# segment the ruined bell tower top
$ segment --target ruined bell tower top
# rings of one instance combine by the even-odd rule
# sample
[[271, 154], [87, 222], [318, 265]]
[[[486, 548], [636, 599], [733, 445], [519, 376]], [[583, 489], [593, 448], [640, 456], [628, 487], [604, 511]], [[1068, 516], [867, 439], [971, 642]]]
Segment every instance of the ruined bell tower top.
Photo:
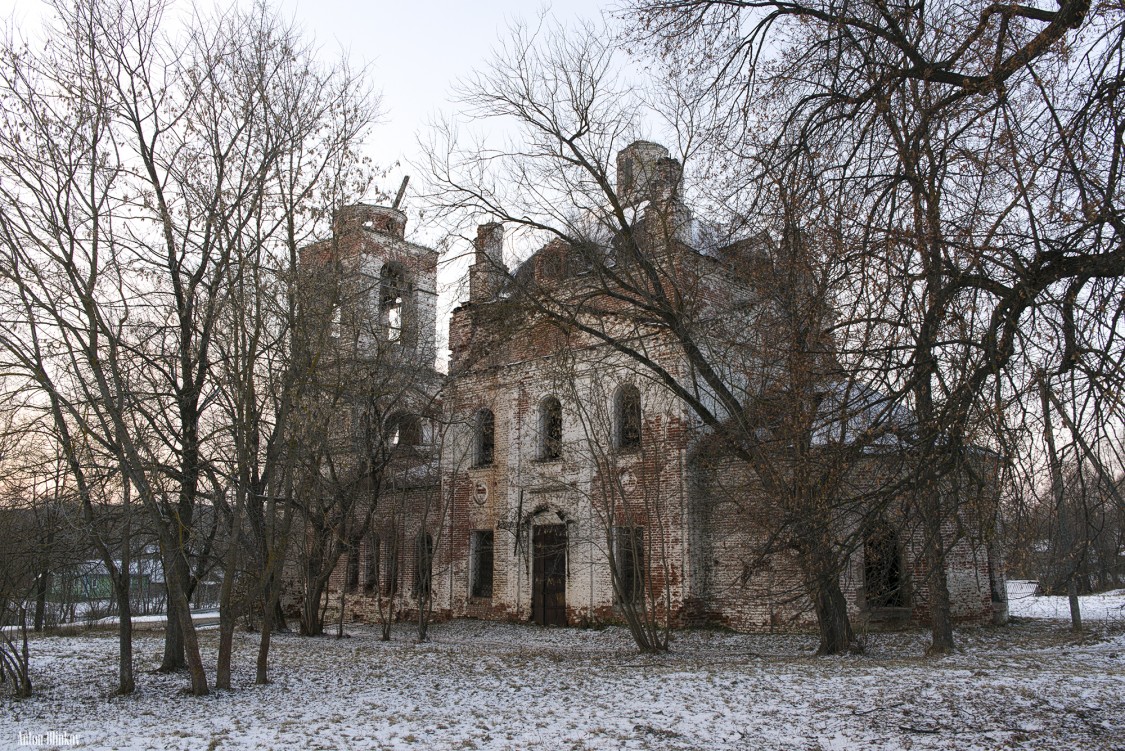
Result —
[[338, 236], [351, 231], [362, 229], [385, 234], [397, 239], [404, 239], [407, 216], [395, 208], [358, 203], [339, 208], [334, 219], [334, 231]]
[[683, 170], [678, 160], [671, 157], [667, 148], [654, 142], [637, 140], [617, 153], [617, 190], [619, 199], [625, 206], [635, 206], [645, 201], [670, 199], [675, 197], [679, 190]]

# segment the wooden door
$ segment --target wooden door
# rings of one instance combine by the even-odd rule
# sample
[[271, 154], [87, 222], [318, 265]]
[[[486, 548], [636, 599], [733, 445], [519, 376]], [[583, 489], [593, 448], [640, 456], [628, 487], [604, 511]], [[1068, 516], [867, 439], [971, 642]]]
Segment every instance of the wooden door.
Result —
[[566, 605], [566, 560], [567, 538], [565, 525], [534, 526], [533, 538], [532, 617], [535, 623], [546, 626], [567, 626]]

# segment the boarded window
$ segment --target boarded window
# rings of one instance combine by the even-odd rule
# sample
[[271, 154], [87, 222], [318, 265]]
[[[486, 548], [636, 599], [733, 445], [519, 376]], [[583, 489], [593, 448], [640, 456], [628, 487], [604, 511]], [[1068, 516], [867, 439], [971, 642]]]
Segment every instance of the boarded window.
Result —
[[615, 430], [616, 446], [621, 449], [639, 448], [641, 441], [641, 424], [642, 418], [640, 392], [635, 386], [627, 384], [618, 389], [615, 399]]
[[368, 594], [377, 592], [379, 584], [380, 566], [380, 541], [379, 537], [373, 535], [368, 538], [366, 549], [364, 581], [364, 589]]
[[488, 409], [481, 409], [476, 415], [474, 458], [474, 466], [481, 467], [493, 464], [495, 440], [495, 422], [493, 412]]
[[470, 542], [471, 564], [471, 573], [470, 596], [478, 598], [491, 598], [493, 591], [494, 563], [494, 532], [490, 530], [473, 531]]
[[638, 526], [613, 527], [614, 560], [618, 602], [640, 603], [643, 598], [644, 570], [643, 528]]
[[430, 595], [432, 581], [433, 537], [428, 533], [420, 533], [415, 543], [414, 576], [412, 592], [416, 599], [426, 598]]
[[562, 435], [563, 431], [561, 402], [555, 397], [551, 396], [544, 399], [540, 406], [539, 424], [540, 432], [540, 445], [539, 458], [543, 460], [557, 459], [561, 457], [562, 449]]

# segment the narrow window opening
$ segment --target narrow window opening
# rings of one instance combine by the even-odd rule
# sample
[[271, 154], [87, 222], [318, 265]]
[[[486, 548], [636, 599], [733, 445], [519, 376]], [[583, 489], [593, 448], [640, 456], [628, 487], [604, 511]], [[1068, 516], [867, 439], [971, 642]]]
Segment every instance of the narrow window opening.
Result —
[[360, 562], [359, 558], [360, 546], [360, 540], [357, 538], [352, 538], [349, 542], [347, 548], [347, 557], [345, 577], [345, 587], [348, 592], [355, 592], [358, 588], [359, 584]]
[[494, 415], [490, 409], [481, 409], [477, 414], [475, 433], [474, 466], [481, 467], [493, 464], [495, 431], [494, 428]]
[[472, 531], [470, 543], [471, 557], [471, 577], [470, 596], [476, 598], [491, 598], [493, 593], [494, 565], [494, 532], [490, 530]]
[[416, 541], [415, 552], [415, 566], [412, 593], [416, 599], [424, 599], [430, 595], [432, 580], [432, 562], [434, 549], [432, 536], [428, 533], [420, 533]]
[[388, 420], [387, 433], [389, 444], [392, 448], [423, 445], [423, 431], [421, 418], [416, 415], [399, 413], [393, 416]]
[[643, 600], [644, 568], [643, 528], [638, 526], [621, 526], [613, 529], [615, 575], [617, 583], [617, 599], [619, 603], [639, 603]]
[[561, 403], [554, 397], [547, 397], [540, 405], [540, 459], [549, 460], [560, 458], [562, 453], [562, 436], [563, 432]]
[[399, 579], [399, 543], [397, 535], [390, 535], [386, 541], [384, 549], [385, 557], [383, 592], [385, 597], [393, 597], [398, 593]]
[[624, 385], [618, 390], [615, 400], [615, 430], [616, 444], [619, 449], [634, 449], [639, 447], [641, 443], [641, 431], [642, 419], [641, 402], [639, 390], [634, 385]]
[[378, 591], [380, 571], [380, 538], [377, 536], [370, 536], [367, 542], [366, 553], [364, 583], [364, 588], [366, 593], [371, 594]]
[[398, 342], [404, 338], [405, 321], [407, 316], [406, 303], [408, 290], [404, 275], [401, 269], [395, 264], [386, 264], [383, 268], [381, 274], [379, 301], [380, 325], [385, 339], [390, 342]]

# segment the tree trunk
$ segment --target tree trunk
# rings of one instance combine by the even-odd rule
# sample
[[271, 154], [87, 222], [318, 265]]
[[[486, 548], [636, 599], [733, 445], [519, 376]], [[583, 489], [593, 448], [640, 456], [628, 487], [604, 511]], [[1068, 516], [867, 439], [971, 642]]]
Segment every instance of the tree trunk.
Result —
[[45, 567], [36, 579], [36, 598], [33, 629], [36, 632], [41, 632], [44, 627], [47, 596], [50, 584], [50, 573]]
[[821, 582], [814, 594], [814, 609], [818, 618], [819, 642], [817, 654], [821, 656], [843, 654], [853, 650], [857, 647], [847, 610], [846, 600], [837, 581], [834, 577], [830, 582]]
[[[954, 650], [951, 604], [946, 575], [944, 543], [941, 530], [940, 513], [934, 508], [929, 508], [925, 514], [925, 546], [924, 550], [927, 567], [927, 581], [930, 601], [932, 642], [927, 650], [927, 654], [948, 654]], [[935, 505], [940, 503], [940, 499], [932, 498], [926, 501]]]
[[310, 577], [305, 587], [304, 600], [302, 604], [299, 626], [299, 633], [304, 636], [318, 636], [323, 634], [322, 600], [324, 595], [324, 589], [325, 583], [318, 577]]
[[819, 639], [817, 654], [821, 656], [844, 654], [856, 649], [857, 645], [847, 609], [847, 602], [839, 584], [839, 570], [830, 558], [830, 549], [814, 551], [805, 557], [805, 577], [811, 588], [810, 593], [818, 623]]
[[381, 630], [381, 641], [388, 642], [391, 640], [392, 627], [394, 607], [394, 593], [386, 598], [386, 605], [384, 608], [384, 596], [380, 593], [377, 598], [378, 608]]
[[271, 642], [273, 626], [273, 614], [267, 604], [264, 610], [256, 666], [256, 674], [255, 683], [261, 685], [268, 684], [268, 659]]
[[217, 689], [231, 689], [231, 664], [233, 648], [233, 634], [236, 621], [231, 602], [234, 582], [234, 573], [237, 567], [237, 538], [232, 534], [235, 550], [233, 550], [225, 568], [220, 592], [219, 615], [219, 642], [215, 685]]
[[345, 636], [344, 629], [344, 624], [346, 600], [346, 586], [341, 586], [340, 590], [339, 607], [336, 638], [342, 638]]
[[275, 632], [285, 634], [290, 633], [290, 628], [288, 625], [285, 613], [280, 603], [280, 595], [275, 599], [274, 606], [274, 628]]
[[426, 595], [420, 595], [418, 605], [418, 615], [417, 642], [422, 643], [426, 641], [428, 637], [429, 611], [428, 604], [430, 599], [428, 594]]
[[1080, 606], [1077, 589], [1077, 584], [1075, 576], [1071, 574], [1068, 579], [1067, 585], [1069, 606], [1072, 624], [1072, 631], [1080, 633], [1083, 629]]
[[166, 590], [165, 596], [166, 602], [166, 622], [165, 639], [163, 660], [158, 670], [165, 673], [176, 672], [186, 669], [185, 647], [179, 610], [181, 606], [178, 598], [172, 596], [171, 574], [166, 572], [165, 580]]
[[122, 574], [117, 586], [115, 587], [119, 614], [118, 634], [119, 646], [119, 686], [116, 694], [125, 695], [133, 693], [135, 689], [132, 656], [132, 632], [130, 592], [130, 578], [127, 568]]
[[[1072, 631], [1077, 632], [1082, 630], [1080, 606], [1077, 594], [1076, 572], [1077, 568], [1075, 543], [1069, 523], [1061, 461], [1058, 454], [1051, 417], [1052, 393], [1045, 374], [1041, 372], [1037, 375], [1043, 412], [1044, 430], [1044, 439], [1048, 449], [1048, 459], [1051, 476], [1053, 498], [1059, 531], [1055, 549], [1061, 554], [1055, 556], [1062, 568], [1067, 586]], [[1060, 406], [1058, 411], [1060, 415], [1066, 415]], [[1077, 431], [1072, 428], [1072, 433], [1077, 436]]]
[[[179, 550], [168, 555], [170, 575], [166, 577], [168, 588], [169, 618], [168, 623], [170, 632], [173, 622], [179, 623], [179, 639], [191, 678], [191, 690], [193, 695], [200, 696], [209, 694], [207, 679], [200, 652], [197, 635], [195, 630], [187, 597], [187, 590], [182, 585], [187, 573], [187, 564]], [[175, 621], [170, 617], [173, 610], [176, 615]]]

